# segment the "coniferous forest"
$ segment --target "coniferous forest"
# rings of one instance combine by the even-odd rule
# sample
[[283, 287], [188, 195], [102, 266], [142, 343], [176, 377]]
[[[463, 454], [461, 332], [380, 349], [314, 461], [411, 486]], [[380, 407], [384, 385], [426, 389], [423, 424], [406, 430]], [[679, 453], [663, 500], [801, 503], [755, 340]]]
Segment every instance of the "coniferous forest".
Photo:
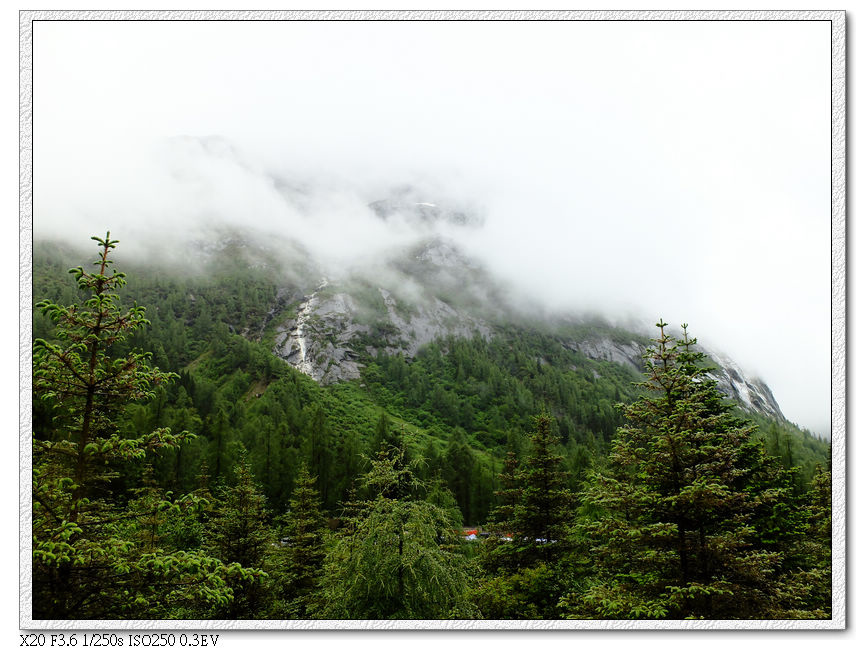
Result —
[[228, 255], [203, 274], [131, 262], [115, 268], [117, 242], [105, 235], [86, 256], [61, 244], [36, 243], [33, 268], [33, 619], [815, 619], [831, 617], [831, 472], [828, 443], [784, 420], [742, 410], [719, 391], [708, 360], [686, 325], [679, 335], [661, 319], [645, 344], [644, 373], [563, 348], [554, 331], [530, 324], [503, 324], [487, 337], [445, 337], [423, 346], [412, 358], [393, 351], [375, 337], [388, 334], [372, 328], [355, 353], [362, 364], [361, 378], [320, 384], [272, 354], [275, 321], [267, 314], [277, 299], [279, 280], [271, 271]]

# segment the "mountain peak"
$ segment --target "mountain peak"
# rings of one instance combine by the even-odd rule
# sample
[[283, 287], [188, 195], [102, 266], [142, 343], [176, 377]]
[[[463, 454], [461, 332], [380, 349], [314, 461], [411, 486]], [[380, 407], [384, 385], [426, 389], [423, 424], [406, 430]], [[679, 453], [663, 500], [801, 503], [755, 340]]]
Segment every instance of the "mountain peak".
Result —
[[413, 186], [401, 186], [391, 191], [387, 197], [372, 202], [368, 206], [376, 216], [385, 221], [401, 220], [414, 226], [427, 227], [432, 227], [439, 224], [446, 224], [464, 227], [480, 227], [483, 223], [483, 219], [476, 211], [428, 196]]

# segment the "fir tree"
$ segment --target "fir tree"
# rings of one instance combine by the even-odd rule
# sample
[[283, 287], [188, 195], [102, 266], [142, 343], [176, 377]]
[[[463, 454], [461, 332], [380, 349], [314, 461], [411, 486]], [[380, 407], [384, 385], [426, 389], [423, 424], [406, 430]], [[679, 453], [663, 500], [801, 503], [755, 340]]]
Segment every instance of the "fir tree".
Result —
[[601, 517], [584, 525], [592, 557], [596, 559], [597, 582], [582, 595], [573, 595], [564, 601], [572, 616], [612, 618], [761, 618], [777, 612], [778, 598], [777, 572], [781, 561], [780, 552], [762, 546], [754, 526], [757, 514], [789, 499], [789, 489], [756, 442], [750, 442], [751, 428], [731, 414], [692, 339], [683, 325], [683, 339], [676, 341], [665, 332], [666, 323], [659, 321], [660, 335], [646, 353], [645, 395], [623, 410], [627, 423], [619, 429], [612, 446], [609, 472], [597, 474], [585, 497], [589, 505], [601, 510]]
[[284, 535], [271, 555], [272, 574], [275, 580], [273, 596], [275, 600], [272, 614], [278, 618], [310, 618], [311, 602], [316, 598], [325, 552], [324, 542], [327, 529], [318, 492], [315, 488], [316, 477], [311, 477], [305, 464], [302, 463], [289, 504], [289, 510], [283, 517], [282, 531]]
[[398, 435], [393, 431], [390, 419], [386, 413], [382, 411], [376, 425], [372, 441], [372, 448], [373, 452], [377, 452], [381, 448], [383, 444], [389, 446], [396, 446], [398, 443]]
[[[246, 454], [242, 453], [235, 468], [236, 484], [232, 487], [223, 487], [217, 494], [216, 504], [210, 514], [206, 539], [206, 550], [226, 564], [233, 564], [252, 569], [262, 569], [266, 550], [272, 541], [271, 531], [267, 523], [268, 511], [266, 507], [266, 499], [256, 484]], [[244, 576], [230, 582], [234, 593], [234, 599], [218, 613], [222, 618], [249, 618], [256, 614], [263, 597], [261, 582], [263, 574], [260, 570], [250, 576]]]
[[462, 515], [461, 519], [468, 524], [477, 522], [473, 505], [472, 483], [477, 473], [477, 464], [471, 449], [468, 444], [465, 431], [458, 427], [453, 430], [442, 462], [444, 479], [459, 505]]
[[830, 618], [832, 610], [832, 580], [831, 473], [818, 466], [802, 511], [804, 522], [803, 530], [788, 550], [790, 569], [783, 577], [782, 586], [784, 617], [801, 619]]
[[498, 504], [491, 513], [487, 526], [491, 533], [484, 541], [481, 549], [480, 560], [481, 566], [490, 574], [516, 571], [520, 564], [520, 554], [513, 551], [513, 541], [516, 512], [521, 502], [523, 495], [520, 479], [519, 459], [514, 452], [508, 452], [505, 458], [503, 470], [499, 476], [500, 489], [495, 492]]
[[211, 513], [208, 536], [208, 548], [225, 562], [236, 562], [245, 566], [255, 566], [260, 563], [270, 537], [269, 530], [266, 523], [268, 513], [263, 495], [256, 484], [247, 456], [243, 452], [234, 470], [236, 483], [233, 487], [223, 487], [218, 491], [216, 506]]
[[494, 533], [484, 543], [480, 561], [487, 573], [474, 595], [484, 616], [495, 618], [554, 618], [560, 597], [564, 591], [565, 575], [560, 564], [570, 547], [569, 527], [574, 517], [575, 495], [567, 488], [567, 478], [563, 469], [563, 457], [557, 451], [559, 443], [552, 431], [551, 417], [545, 413], [535, 418], [535, 427], [523, 467], [518, 466], [517, 457], [512, 453], [508, 454], [500, 480], [503, 489], [497, 492], [501, 502], [493, 513], [490, 526]]
[[[153, 397], [155, 387], [173, 377], [149, 366], [149, 355], [135, 351], [115, 358], [111, 352], [132, 334], [148, 324], [141, 306], [122, 311], [116, 291], [125, 284], [124, 274], [112, 269], [110, 254], [118, 241], [93, 237], [101, 249], [94, 273], [79, 267], [71, 270], [80, 291], [90, 296], [81, 304], [62, 306], [46, 300], [36, 305], [55, 325], [55, 342], [37, 338], [33, 344], [33, 404], [53, 416], [33, 431], [33, 618], [111, 618], [135, 615], [150, 617], [165, 616], [172, 607], [197, 610], [232, 599], [226, 580], [234, 571], [217, 560], [195, 552], [164, 553], [156, 535], [147, 535], [151, 506], [159, 501], [154, 495], [122, 509], [112, 498], [110, 481], [155, 450], [176, 448], [189, 437], [184, 433], [173, 435], [166, 428], [128, 438], [120, 434], [114, 418], [128, 403]], [[136, 525], [143, 526], [141, 536], [129, 530]]]
[[500, 536], [511, 536], [514, 530], [514, 517], [522, 496], [522, 492], [519, 479], [519, 460], [514, 452], [510, 451], [506, 455], [503, 469], [499, 477], [500, 489], [495, 492], [498, 504], [490, 516], [489, 529]]
[[513, 523], [517, 543], [524, 548], [524, 563], [530, 564], [541, 560], [548, 563], [563, 554], [567, 547], [567, 530], [574, 516], [575, 497], [567, 487], [567, 478], [563, 468], [563, 455], [558, 452], [559, 441], [552, 431], [550, 415], [542, 414], [535, 419], [536, 427], [530, 441], [530, 448], [525, 467], [519, 474], [519, 482], [522, 487], [522, 498], [514, 510]]

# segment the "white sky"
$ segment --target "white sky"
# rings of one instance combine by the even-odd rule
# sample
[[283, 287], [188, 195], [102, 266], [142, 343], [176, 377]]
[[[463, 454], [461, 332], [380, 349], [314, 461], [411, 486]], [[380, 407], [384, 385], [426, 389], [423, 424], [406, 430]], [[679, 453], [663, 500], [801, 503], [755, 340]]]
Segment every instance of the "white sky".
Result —
[[[79, 241], [108, 228], [123, 241], [143, 230], [164, 237], [207, 214], [281, 230], [320, 247], [329, 243], [343, 255], [390, 240], [357, 210], [355, 192], [420, 176], [436, 184], [442, 193], [485, 205], [487, 225], [463, 242], [495, 270], [553, 306], [602, 309], [614, 317], [634, 315], [651, 325], [660, 314], [671, 323], [688, 322], [693, 333], [769, 383], [788, 418], [828, 434], [830, 405], [830, 38], [828, 22], [593, 22], [353, 23], [41, 22], [34, 29], [34, 229], [37, 235], [59, 233]], [[279, 200], [261, 170], [304, 180], [324, 178], [340, 192], [316, 204], [317, 231]], [[222, 136], [236, 147], [244, 162], [204, 159], [170, 143], [179, 136]]]

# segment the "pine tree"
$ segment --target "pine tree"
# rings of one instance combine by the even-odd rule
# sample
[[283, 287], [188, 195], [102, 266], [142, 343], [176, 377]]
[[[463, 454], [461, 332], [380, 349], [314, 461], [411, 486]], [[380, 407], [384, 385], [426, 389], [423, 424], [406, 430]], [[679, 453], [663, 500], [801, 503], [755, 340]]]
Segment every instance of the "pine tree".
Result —
[[572, 616], [612, 618], [760, 618], [777, 612], [780, 553], [761, 544], [755, 525], [759, 513], [772, 509], [790, 497], [790, 490], [758, 444], [750, 440], [753, 428], [733, 416], [704, 363], [704, 355], [697, 350], [684, 325], [682, 339], [676, 341], [665, 332], [666, 322], [657, 323], [660, 334], [646, 354], [645, 394], [624, 410], [626, 424], [618, 430], [611, 449], [609, 472], [596, 474], [585, 498], [588, 504], [602, 511], [601, 517], [584, 525], [597, 571], [595, 584], [583, 594], [572, 595], [565, 602]]
[[111, 352], [132, 334], [147, 325], [143, 308], [137, 305], [122, 311], [116, 291], [125, 284], [124, 274], [112, 269], [110, 254], [118, 242], [107, 237], [94, 239], [101, 249], [94, 273], [79, 267], [71, 270], [80, 291], [90, 296], [80, 305], [63, 306], [44, 300], [35, 306], [56, 324], [55, 342], [37, 338], [33, 344], [33, 404], [53, 417], [33, 431], [33, 618], [112, 618], [133, 615], [163, 616], [171, 607], [199, 609], [231, 600], [231, 592], [225, 581], [233, 570], [217, 560], [195, 552], [165, 553], [154, 538], [148, 545], [129, 526], [146, 525], [146, 510], [119, 506], [120, 495], [113, 495], [110, 481], [155, 450], [176, 448], [190, 436], [161, 429], [131, 437], [121, 435], [115, 422], [118, 412], [131, 402], [152, 398], [155, 388], [173, 377], [150, 366], [148, 354], [133, 352], [114, 358]]

